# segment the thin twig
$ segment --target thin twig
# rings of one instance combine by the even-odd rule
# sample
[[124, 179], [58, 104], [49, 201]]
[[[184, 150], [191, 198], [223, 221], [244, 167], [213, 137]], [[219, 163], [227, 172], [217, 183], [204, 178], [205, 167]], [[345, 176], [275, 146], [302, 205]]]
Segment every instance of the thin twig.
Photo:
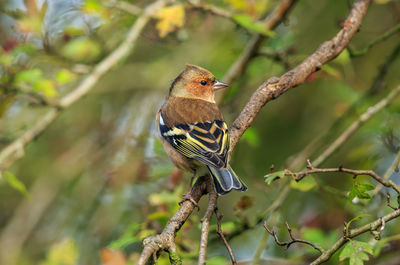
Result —
[[341, 167], [333, 168], [319, 168], [311, 167], [308, 169], [303, 171], [297, 172], [295, 172], [285, 173], [286, 176], [293, 176], [296, 181], [300, 181], [308, 175], [318, 173], [324, 173], [341, 172], [351, 174], [354, 176], [365, 175], [367, 175], [371, 177], [386, 187], [389, 187], [393, 189], [400, 195], [400, 187], [396, 185], [393, 181], [389, 180], [389, 181], [384, 179], [373, 171], [371, 170], [355, 170], [346, 168], [339, 166]]
[[[207, 186], [207, 190], [209, 195], [209, 200], [207, 209], [201, 221], [202, 222], [201, 233], [200, 247], [199, 252], [198, 264], [201, 265], [206, 264], [206, 259], [207, 247], [209, 230], [210, 220], [214, 212], [217, 207], [217, 201], [218, 195], [215, 190], [213, 183], [211, 179], [210, 179], [206, 182]], [[210, 175], [209, 178], [211, 177]]]
[[[191, 201], [187, 200], [183, 201], [177, 212], [174, 215], [168, 222], [161, 234], [155, 235], [148, 237], [143, 240], [143, 249], [139, 259], [136, 265], [145, 265], [151, 256], [156, 253], [160, 250], [167, 250], [173, 252], [176, 256], [177, 253], [174, 241], [176, 234], [196, 207]], [[190, 192], [190, 196], [192, 197], [194, 201], [198, 202], [203, 195], [207, 193], [207, 189], [209, 178], [208, 176], [202, 176], [204, 177], [199, 177]]]
[[[383, 179], [387, 180], [391, 176], [393, 172], [398, 172], [400, 161], [400, 150], [399, 150], [395, 159], [395, 160], [392, 165], [388, 169], [385, 173], [383, 177]], [[375, 195], [382, 189], [383, 185], [382, 184], [378, 184], [373, 192], [374, 196]]]
[[282, 242], [280, 242], [275, 231], [273, 229], [272, 231], [267, 227], [267, 223], [268, 222], [264, 221], [264, 227], [269, 234], [274, 237], [274, 239], [277, 245], [281, 246], [285, 246], [287, 250], [292, 244], [296, 243], [300, 243], [305, 244], [312, 246], [315, 249], [321, 253], [325, 252], [323, 248], [318, 246], [310, 241], [299, 239], [297, 239], [293, 236], [292, 231], [287, 221], [285, 223], [291, 239], [290, 241]]
[[[318, 69], [325, 63], [334, 58], [343, 50], [354, 35], [361, 24], [362, 19], [370, 3], [370, 0], [356, 0], [350, 13], [343, 29], [332, 40], [325, 43], [312, 55], [299, 66], [285, 74], [280, 79], [272, 78], [265, 83], [255, 92], [247, 105], [231, 127], [230, 134], [232, 146], [232, 150], [235, 145], [245, 130], [252, 122], [262, 107], [269, 101], [277, 97], [291, 88], [305, 81], [307, 76]], [[246, 49], [230, 69], [224, 79], [233, 80], [241, 74], [251, 58], [261, 45], [264, 37], [256, 36], [249, 43]], [[296, 0], [283, 0], [278, 8], [267, 20], [267, 26], [278, 25]], [[164, 247], [168, 248], [168, 244], [163, 244], [160, 240], [160, 235], [158, 235], [144, 241], [144, 249], [141, 256], [142, 264], [147, 260], [145, 253], [157, 251]], [[169, 239], [173, 239], [177, 230], [170, 234]], [[185, 220], [176, 220], [182, 226]], [[178, 211], [183, 211], [185, 204], [183, 204]], [[165, 240], [165, 232], [161, 238]], [[272, 87], [267, 85], [272, 84]], [[192, 204], [190, 203], [192, 209]]]
[[383, 34], [378, 37], [374, 40], [367, 44], [366, 47], [360, 50], [355, 51], [348, 47], [349, 52], [352, 57], [360, 56], [366, 54], [370, 48], [371, 48], [378, 43], [383, 41], [394, 35], [398, 32], [400, 31], [400, 24], [397, 24], [397, 25], [393, 27], [387, 31]]
[[140, 34], [150, 20], [152, 15], [164, 6], [165, 6], [168, 0], [158, 0], [147, 7], [143, 13], [136, 21], [127, 34], [125, 40], [108, 56], [98, 64], [96, 66], [90, 74], [86, 76], [76, 88], [65, 96], [61, 98], [57, 107], [50, 110], [35, 122], [33, 126], [27, 130], [19, 137], [0, 151], [0, 170], [8, 167], [16, 160], [23, 156], [25, 146], [36, 138], [59, 116], [63, 109], [67, 108], [87, 94], [96, 84], [102, 76], [116, 65], [125, 57], [130, 53], [131, 53]]
[[228, 251], [231, 259], [232, 265], [236, 265], [237, 263], [237, 262], [232, 249], [228, 243], [223, 233], [221, 226], [221, 222], [224, 215], [223, 214], [219, 215], [217, 209], [215, 209], [215, 213], [217, 218], [217, 223], [218, 227], [217, 234], [219, 235]]
[[400, 208], [400, 204], [398, 207], [393, 206], [391, 203], [391, 198], [390, 193], [387, 192], [386, 196], [387, 202], [387, 206], [394, 210], [396, 210]]
[[[287, 163], [289, 168], [299, 168], [307, 157], [309, 157], [320, 144], [321, 143], [329, 142], [330, 140], [331, 132], [335, 132], [341, 123], [347, 119], [365, 100], [373, 95], [377, 94], [378, 91], [381, 91], [384, 86], [384, 81], [387, 74], [390, 68], [396, 60], [400, 53], [400, 42], [387, 57], [384, 64], [380, 68], [379, 73], [378, 73], [369, 89], [355, 102], [349, 107], [343, 115], [334, 122], [332, 124], [326, 131], [325, 135], [316, 136], [311, 142], [304, 147], [302, 151], [294, 155], [295, 158], [289, 158], [290, 162]], [[319, 166], [319, 164], [314, 161], [314, 165]], [[340, 145], [335, 144], [335, 148], [338, 148]], [[322, 162], [324, 162], [317, 157], [316, 161], [319, 160]], [[357, 131], [354, 129], [353, 134]], [[349, 138], [352, 134], [348, 134]], [[336, 151], [332, 148], [332, 152]], [[332, 144], [328, 146], [332, 146]]]
[[400, 216], [400, 209], [396, 210], [376, 220], [361, 227], [349, 230], [346, 236], [341, 237], [337, 242], [332, 245], [332, 247], [322, 253], [317, 259], [313, 261], [310, 265], [316, 265], [321, 264], [329, 260], [331, 256], [339, 250], [342, 246], [348, 242], [348, 240], [366, 232], [371, 231], [375, 231], [379, 228], [382, 227], [383, 223], [386, 223]]

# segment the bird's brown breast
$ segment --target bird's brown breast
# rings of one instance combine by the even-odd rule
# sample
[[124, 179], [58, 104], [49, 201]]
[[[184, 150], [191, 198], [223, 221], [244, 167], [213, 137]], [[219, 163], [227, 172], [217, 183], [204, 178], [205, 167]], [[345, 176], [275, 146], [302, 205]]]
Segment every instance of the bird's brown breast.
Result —
[[161, 108], [161, 113], [164, 122], [168, 127], [172, 127], [179, 124], [193, 124], [197, 122], [201, 123], [206, 122], [218, 120], [224, 121], [223, 116], [218, 107], [215, 103], [210, 102], [198, 99], [194, 99], [179, 97], [170, 97]]

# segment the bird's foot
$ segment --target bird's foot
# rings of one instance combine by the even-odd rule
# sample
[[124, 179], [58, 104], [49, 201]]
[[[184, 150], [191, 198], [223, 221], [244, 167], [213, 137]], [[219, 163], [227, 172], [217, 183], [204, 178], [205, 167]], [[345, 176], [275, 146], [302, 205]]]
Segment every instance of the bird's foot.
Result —
[[188, 200], [189, 201], [196, 207], [197, 207], [199, 211], [200, 209], [198, 204], [191, 195], [189, 191], [188, 193], [184, 194], [183, 197], [183, 198], [178, 204], [181, 206], [183, 203], [184, 202]]

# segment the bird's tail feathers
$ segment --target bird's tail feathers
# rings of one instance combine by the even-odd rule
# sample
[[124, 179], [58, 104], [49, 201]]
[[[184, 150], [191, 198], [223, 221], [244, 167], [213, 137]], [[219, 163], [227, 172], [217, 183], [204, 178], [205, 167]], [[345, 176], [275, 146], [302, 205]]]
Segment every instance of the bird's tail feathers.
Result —
[[246, 191], [247, 187], [240, 179], [235, 173], [229, 165], [226, 169], [217, 169], [210, 166], [207, 166], [209, 171], [212, 175], [216, 190], [218, 194], [222, 195], [227, 193], [233, 189], [241, 191]]

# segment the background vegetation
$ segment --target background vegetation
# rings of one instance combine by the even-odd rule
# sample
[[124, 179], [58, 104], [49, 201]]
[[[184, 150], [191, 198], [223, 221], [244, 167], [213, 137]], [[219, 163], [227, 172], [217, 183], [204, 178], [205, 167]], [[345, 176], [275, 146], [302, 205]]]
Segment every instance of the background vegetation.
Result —
[[[188, 189], [189, 176], [174, 169], [155, 132], [154, 117], [168, 90], [170, 84], [188, 62], [208, 69], [222, 79], [254, 35], [261, 34], [266, 38], [256, 55], [246, 65], [245, 71], [235, 78], [220, 105], [228, 124], [232, 123], [257, 87], [271, 76], [279, 76], [298, 64], [338, 32], [351, 7], [352, 1], [323, 1], [299, 0], [281, 24], [273, 31], [265, 28], [261, 20], [279, 5], [279, 0], [256, 0], [172, 1], [148, 17], [142, 14], [150, 1], [76, 0], [70, 1], [4, 0], [0, 10], [0, 264], [66, 264], [134, 264], [140, 255], [142, 238], [160, 232], [177, 209], [182, 194]], [[246, 193], [233, 192], [218, 199], [218, 211], [224, 214], [221, 227], [240, 264], [308, 264], [320, 254], [311, 247], [303, 244], [294, 244], [287, 250], [277, 245], [261, 224], [265, 219], [269, 228], [274, 227], [280, 239], [289, 238], [285, 224], [287, 220], [296, 237], [311, 241], [328, 250], [343, 234], [343, 222], [353, 220], [350, 227], [359, 227], [393, 211], [386, 203], [386, 191], [391, 193], [393, 206], [397, 207], [396, 194], [386, 188], [376, 191], [377, 182], [367, 176], [353, 177], [339, 173], [314, 175], [296, 183], [279, 171], [287, 168], [294, 172], [304, 169], [307, 157], [313, 161], [369, 108], [384, 98], [400, 84], [400, 1], [375, 0], [370, 7], [359, 32], [341, 55], [307, 78], [307, 82], [266, 105], [233, 151], [232, 166], [250, 188]], [[358, 128], [320, 167], [369, 169], [400, 184], [399, 164], [400, 154], [400, 98], [397, 97]], [[400, 221], [396, 219], [384, 226], [380, 240], [367, 232], [336, 252], [326, 264], [400, 264]], [[208, 202], [203, 198], [200, 212], [194, 211], [176, 238], [179, 253], [186, 264], [197, 264], [201, 221]], [[207, 264], [231, 264], [224, 245], [215, 232], [217, 225], [214, 217], [210, 229]], [[150, 20], [136, 40], [125, 37], [139, 19]], [[278, 172], [279, 180], [264, 182], [272, 164]], [[128, 45], [123, 56], [109, 59], [124, 44]], [[158, 264], [169, 264], [168, 255], [162, 253]], [[93, 77], [97, 77], [89, 87], [84, 85]], [[9, 146], [17, 147], [8, 154]]]

